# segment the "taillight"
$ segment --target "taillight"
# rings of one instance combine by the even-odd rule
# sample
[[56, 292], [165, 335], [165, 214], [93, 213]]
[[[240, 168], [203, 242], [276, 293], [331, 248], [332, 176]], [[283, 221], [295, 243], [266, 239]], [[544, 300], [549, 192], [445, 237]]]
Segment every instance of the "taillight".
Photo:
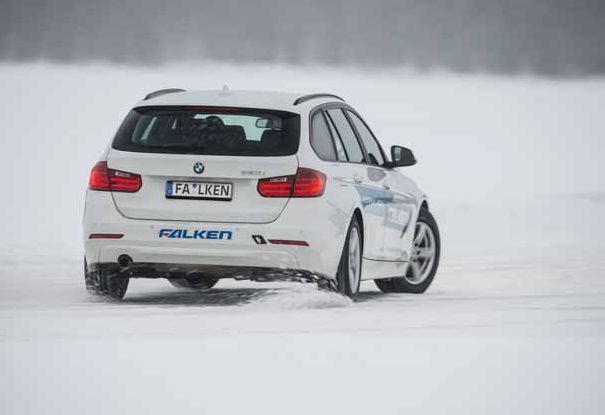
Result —
[[283, 176], [279, 177], [276, 177], [264, 179], [259, 180], [257, 187], [257, 189], [260, 195], [266, 197], [290, 197], [295, 176]]
[[258, 181], [257, 189], [260, 195], [266, 197], [318, 197], [324, 194], [326, 182], [326, 175], [319, 171], [307, 168], [298, 168], [296, 175], [284, 176], [262, 179]]
[[89, 180], [89, 189], [105, 191], [126, 192], [137, 192], [141, 187], [142, 182], [140, 175], [136, 174], [108, 168], [106, 161], [100, 161], [92, 168]]
[[292, 197], [317, 197], [323, 195], [326, 183], [326, 175], [318, 171], [307, 168], [298, 168], [292, 193]]
[[136, 192], [140, 189], [142, 184], [140, 175], [121, 171], [118, 170], [108, 169], [109, 173], [109, 178], [111, 189], [112, 191], [121, 192]]
[[89, 189], [96, 190], [111, 190], [110, 188], [108, 170], [106, 162], [98, 162], [91, 171], [89, 179]]

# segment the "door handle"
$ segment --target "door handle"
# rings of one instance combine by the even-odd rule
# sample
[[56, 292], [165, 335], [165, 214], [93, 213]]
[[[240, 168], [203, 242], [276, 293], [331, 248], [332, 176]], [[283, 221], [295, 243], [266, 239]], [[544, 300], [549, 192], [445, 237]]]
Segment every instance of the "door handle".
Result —
[[362, 177], [356, 174], [353, 176], [353, 180], [355, 184], [361, 184], [362, 182]]
[[391, 188], [389, 184], [385, 183], [382, 186], [384, 190], [390, 190]]

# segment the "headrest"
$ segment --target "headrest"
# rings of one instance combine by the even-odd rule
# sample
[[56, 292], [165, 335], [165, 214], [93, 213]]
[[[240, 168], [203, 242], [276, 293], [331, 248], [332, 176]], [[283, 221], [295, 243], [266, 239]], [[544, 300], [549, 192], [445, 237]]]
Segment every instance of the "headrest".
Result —
[[261, 138], [261, 146], [264, 147], [276, 147], [280, 142], [281, 135], [281, 131], [279, 130], [266, 130], [262, 133]]
[[244, 127], [239, 125], [224, 125], [223, 129], [231, 138], [237, 142], [246, 140], [246, 136]]

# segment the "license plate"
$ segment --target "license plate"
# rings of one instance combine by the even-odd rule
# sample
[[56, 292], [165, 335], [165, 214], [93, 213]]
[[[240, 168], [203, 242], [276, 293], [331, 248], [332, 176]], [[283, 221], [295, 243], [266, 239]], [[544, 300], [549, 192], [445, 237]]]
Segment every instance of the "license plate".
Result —
[[233, 183], [201, 182], [168, 181], [166, 187], [166, 198], [181, 199], [217, 200], [226, 201], [232, 200], [233, 190]]

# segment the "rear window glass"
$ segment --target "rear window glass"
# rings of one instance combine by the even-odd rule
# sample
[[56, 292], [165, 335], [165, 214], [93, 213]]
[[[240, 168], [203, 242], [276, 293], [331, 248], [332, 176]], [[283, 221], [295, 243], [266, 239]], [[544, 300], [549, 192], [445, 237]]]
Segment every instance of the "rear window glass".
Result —
[[247, 156], [282, 156], [295, 154], [298, 149], [300, 125], [300, 115], [281, 111], [234, 108], [190, 107], [146, 107], [134, 109], [129, 113], [119, 129], [113, 143], [113, 148], [124, 151], [159, 153]]

